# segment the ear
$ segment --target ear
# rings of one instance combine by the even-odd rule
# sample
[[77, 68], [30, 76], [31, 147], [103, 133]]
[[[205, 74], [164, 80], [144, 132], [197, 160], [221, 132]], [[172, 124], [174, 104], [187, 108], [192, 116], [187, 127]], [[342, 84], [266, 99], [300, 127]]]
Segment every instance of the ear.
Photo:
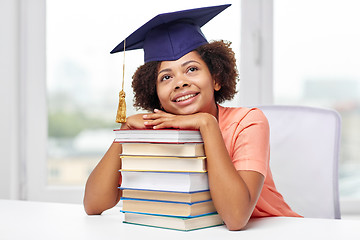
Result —
[[221, 85], [214, 80], [214, 89], [215, 91], [219, 91], [221, 89]]

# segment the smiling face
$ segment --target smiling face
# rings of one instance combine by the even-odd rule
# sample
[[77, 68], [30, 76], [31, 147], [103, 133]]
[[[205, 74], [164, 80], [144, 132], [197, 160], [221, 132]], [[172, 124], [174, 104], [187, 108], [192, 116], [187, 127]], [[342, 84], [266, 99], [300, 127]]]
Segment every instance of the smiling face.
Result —
[[176, 61], [165, 61], [161, 62], [158, 72], [158, 77], [156, 83], [157, 93], [161, 106], [168, 112], [175, 114], [191, 114], [199, 112], [207, 112], [217, 117], [217, 109], [214, 97], [214, 90], [217, 91], [220, 89], [220, 85], [215, 82], [211, 75], [206, 63], [202, 60], [200, 56], [196, 51], [192, 51]]

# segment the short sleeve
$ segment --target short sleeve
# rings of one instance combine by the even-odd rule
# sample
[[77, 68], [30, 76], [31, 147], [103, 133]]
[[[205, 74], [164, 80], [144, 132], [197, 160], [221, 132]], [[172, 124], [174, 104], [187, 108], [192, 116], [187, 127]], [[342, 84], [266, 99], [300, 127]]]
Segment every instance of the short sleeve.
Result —
[[258, 172], [266, 177], [267, 172], [269, 165], [270, 152], [269, 139], [270, 135], [269, 130], [269, 124], [266, 117], [260, 109], [252, 108], [245, 111], [242, 109], [238, 111], [234, 111], [227, 115], [227, 118], [231, 117], [231, 121], [224, 125], [222, 132], [226, 147], [227, 147], [231, 158], [236, 170], [249, 170]]
[[234, 125], [232, 141], [232, 146], [230, 146], [231, 151], [231, 155], [233, 164], [237, 170], [249, 170], [256, 171], [260, 173], [266, 177], [269, 164], [269, 150], [270, 152], [269, 139], [270, 134], [269, 131], [269, 125], [266, 117], [261, 110], [254, 108], [256, 109], [250, 109], [247, 113], [241, 120], [238, 124]]

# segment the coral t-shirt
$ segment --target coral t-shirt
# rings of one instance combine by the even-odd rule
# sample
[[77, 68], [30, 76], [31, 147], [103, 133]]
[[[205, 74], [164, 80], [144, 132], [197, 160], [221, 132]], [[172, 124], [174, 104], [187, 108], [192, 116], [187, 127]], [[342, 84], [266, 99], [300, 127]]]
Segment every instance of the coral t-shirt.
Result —
[[263, 187], [260, 196], [251, 217], [281, 216], [302, 217], [296, 213], [287, 205], [282, 196], [276, 189], [270, 169], [269, 164], [270, 157], [269, 126], [267, 119], [260, 109], [254, 108], [231, 108], [218, 105], [218, 118], [219, 126], [223, 136], [224, 141], [234, 166], [238, 170], [249, 170], [261, 173], [265, 178]]

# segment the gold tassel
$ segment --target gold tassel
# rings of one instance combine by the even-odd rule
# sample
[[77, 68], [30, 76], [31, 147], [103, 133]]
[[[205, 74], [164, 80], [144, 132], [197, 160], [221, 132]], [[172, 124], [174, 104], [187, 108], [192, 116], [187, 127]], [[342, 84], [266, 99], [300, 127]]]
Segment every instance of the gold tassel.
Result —
[[125, 73], [124, 75], [125, 69], [125, 43], [126, 38], [124, 41], [124, 49], [123, 66], [123, 74], [122, 85], [122, 89], [119, 93], [119, 101], [117, 113], [116, 120], [117, 123], [125, 123], [126, 121], [126, 105], [124, 87], [124, 83]]
[[125, 93], [122, 89], [119, 93], [119, 103], [117, 112], [116, 121], [118, 123], [125, 123], [126, 121], [126, 108]]

